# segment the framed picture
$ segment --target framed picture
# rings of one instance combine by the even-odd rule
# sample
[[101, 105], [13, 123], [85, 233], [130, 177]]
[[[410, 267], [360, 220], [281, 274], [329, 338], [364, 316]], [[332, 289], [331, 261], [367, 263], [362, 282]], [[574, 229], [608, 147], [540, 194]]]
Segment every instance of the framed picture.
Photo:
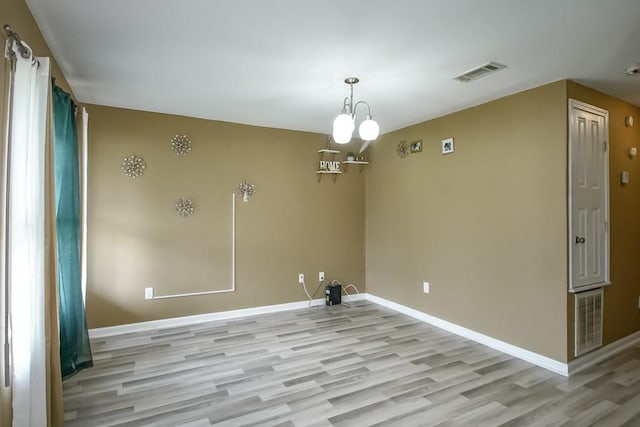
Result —
[[454, 151], [454, 138], [450, 137], [450, 138], [443, 139], [441, 142], [442, 146], [442, 154], [446, 154], [453, 153]]
[[410, 143], [410, 152], [413, 153], [417, 153], [422, 151], [422, 144], [423, 142], [421, 138], [420, 140], [416, 140]]

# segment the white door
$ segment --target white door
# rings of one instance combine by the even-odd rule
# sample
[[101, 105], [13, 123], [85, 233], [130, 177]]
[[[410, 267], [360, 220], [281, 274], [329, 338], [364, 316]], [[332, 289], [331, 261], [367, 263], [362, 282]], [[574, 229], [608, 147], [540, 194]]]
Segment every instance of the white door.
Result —
[[601, 286], [608, 283], [609, 277], [609, 228], [608, 189], [608, 112], [572, 99], [569, 102], [569, 187], [569, 208], [570, 212], [569, 233], [570, 275], [570, 290], [581, 291]]

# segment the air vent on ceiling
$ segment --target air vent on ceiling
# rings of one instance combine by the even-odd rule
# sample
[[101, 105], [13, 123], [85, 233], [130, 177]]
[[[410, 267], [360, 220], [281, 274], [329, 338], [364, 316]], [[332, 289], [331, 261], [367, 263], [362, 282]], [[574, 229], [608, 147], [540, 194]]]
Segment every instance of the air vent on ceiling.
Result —
[[575, 355], [576, 357], [602, 346], [602, 327], [603, 305], [603, 293], [601, 288], [593, 291], [584, 292], [575, 294]]
[[453, 78], [461, 82], [468, 82], [472, 81], [489, 74], [500, 70], [506, 68], [506, 65], [501, 64], [496, 62], [490, 62], [474, 68]]

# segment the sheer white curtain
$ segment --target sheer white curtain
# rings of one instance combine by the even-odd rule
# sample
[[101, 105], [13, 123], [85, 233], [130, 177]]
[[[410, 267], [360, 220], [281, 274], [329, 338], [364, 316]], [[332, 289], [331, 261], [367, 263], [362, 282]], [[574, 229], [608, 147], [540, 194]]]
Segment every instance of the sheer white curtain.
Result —
[[79, 115], [80, 130], [79, 141], [80, 173], [81, 211], [81, 283], [83, 302], [86, 308], [87, 263], [87, 206], [88, 184], [88, 121], [89, 115], [85, 108], [81, 107]]
[[50, 88], [50, 66], [48, 58], [25, 59], [17, 52], [17, 57], [11, 113], [10, 153], [8, 159], [8, 250], [8, 270], [9, 286], [13, 411], [13, 426], [47, 426], [46, 370], [44, 274], [44, 211], [45, 147], [48, 92]]

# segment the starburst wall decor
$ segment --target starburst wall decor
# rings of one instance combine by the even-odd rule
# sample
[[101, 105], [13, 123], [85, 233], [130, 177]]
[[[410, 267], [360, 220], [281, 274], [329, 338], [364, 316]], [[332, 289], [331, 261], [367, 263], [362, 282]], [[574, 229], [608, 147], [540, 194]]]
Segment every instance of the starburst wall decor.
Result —
[[187, 217], [194, 214], [194, 207], [192, 199], [183, 198], [179, 198], [175, 203], [175, 209], [176, 213], [183, 217]]
[[171, 140], [171, 148], [177, 156], [184, 155], [190, 152], [192, 148], [191, 145], [191, 141], [186, 135], [176, 134]]
[[238, 188], [238, 193], [242, 198], [243, 202], [248, 202], [250, 198], [254, 195], [255, 191], [255, 185], [250, 183], [249, 182], [245, 180], [245, 181], [241, 182]]
[[143, 175], [146, 168], [146, 164], [143, 158], [135, 155], [130, 155], [132, 156], [125, 157], [121, 166], [122, 172], [127, 176], [134, 179]]
[[405, 158], [409, 154], [410, 148], [408, 144], [407, 144], [405, 140], [403, 140], [398, 143], [396, 151], [397, 155], [401, 158]]

